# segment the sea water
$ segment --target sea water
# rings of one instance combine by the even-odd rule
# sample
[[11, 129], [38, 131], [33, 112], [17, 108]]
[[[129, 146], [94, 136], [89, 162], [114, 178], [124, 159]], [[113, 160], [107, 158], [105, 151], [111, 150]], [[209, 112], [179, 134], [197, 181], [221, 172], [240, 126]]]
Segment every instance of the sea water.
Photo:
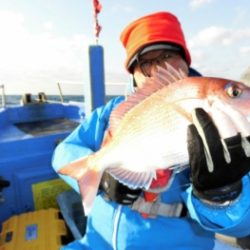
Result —
[[[20, 95], [6, 95], [5, 98], [5, 105], [8, 106], [12, 106], [19, 105], [22, 98], [22, 96]], [[83, 102], [83, 104], [85, 100], [83, 95], [64, 95], [63, 98], [64, 102], [66, 102], [66, 103], [70, 101], [77, 102]], [[60, 96], [56, 95], [47, 95], [47, 99], [48, 101], [57, 102], [61, 102], [61, 100]], [[116, 97], [111, 95], [106, 97], [106, 101], [108, 101], [114, 97]], [[36, 95], [32, 95], [32, 99], [35, 100], [39, 99], [38, 98], [38, 96]], [[2, 96], [0, 96], [0, 106], [1, 108], [2, 100]]]

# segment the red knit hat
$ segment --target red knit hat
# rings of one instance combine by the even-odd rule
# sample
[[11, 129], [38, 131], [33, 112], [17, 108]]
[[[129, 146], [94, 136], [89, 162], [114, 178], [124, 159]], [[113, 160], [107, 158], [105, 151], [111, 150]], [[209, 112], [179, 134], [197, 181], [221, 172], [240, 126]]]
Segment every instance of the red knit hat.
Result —
[[187, 48], [183, 32], [180, 23], [176, 17], [172, 14], [167, 12], [158, 12], [140, 18], [136, 20], [130, 24], [125, 28], [121, 34], [120, 38], [123, 45], [126, 50], [127, 54], [127, 58], [125, 64], [125, 66], [129, 72], [131, 66], [135, 60], [137, 52], [149, 45], [156, 44], [166, 44], [167, 48], [171, 49], [171, 47], [176, 48], [175, 44], [176, 45], [182, 48], [185, 59], [189, 66], [191, 63], [191, 57], [189, 52]]

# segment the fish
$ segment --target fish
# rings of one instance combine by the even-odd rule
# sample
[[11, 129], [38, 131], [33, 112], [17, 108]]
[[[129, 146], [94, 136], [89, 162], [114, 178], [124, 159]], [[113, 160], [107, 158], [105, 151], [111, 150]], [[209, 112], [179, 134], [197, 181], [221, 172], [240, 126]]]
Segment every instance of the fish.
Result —
[[187, 146], [187, 128], [193, 121], [192, 111], [199, 106], [208, 112], [217, 105], [217, 109], [233, 110], [237, 109], [244, 117], [250, 117], [250, 88], [243, 83], [228, 79], [212, 77], [188, 77], [182, 72], [166, 64], [166, 68], [158, 67], [158, 70], [151, 77], [147, 78], [144, 86], [135, 93], [130, 96], [116, 108], [112, 111], [109, 122], [109, 127], [105, 135], [102, 147], [96, 152], [92, 154], [76, 160], [62, 167], [57, 173], [70, 176], [77, 180], [83, 203], [84, 211], [87, 216], [90, 213], [98, 190], [103, 173], [106, 171], [112, 175], [115, 179], [131, 188], [141, 188], [147, 190], [155, 177], [157, 169], [176, 168], [181, 168], [188, 165], [189, 161]]

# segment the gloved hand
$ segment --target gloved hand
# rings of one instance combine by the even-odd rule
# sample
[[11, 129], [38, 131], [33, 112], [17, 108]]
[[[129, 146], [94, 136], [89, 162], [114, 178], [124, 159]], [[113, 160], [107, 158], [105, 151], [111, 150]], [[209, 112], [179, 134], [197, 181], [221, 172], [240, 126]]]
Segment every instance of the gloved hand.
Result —
[[105, 193], [108, 198], [113, 201], [123, 205], [130, 205], [138, 198], [142, 191], [141, 189], [131, 189], [128, 187], [124, 185], [111, 176], [109, 173], [105, 172], [102, 178], [101, 183], [101, 188]]
[[[238, 123], [242, 122], [240, 132], [234, 128], [239, 126], [231, 126], [234, 130], [230, 128], [230, 124], [228, 120], [222, 121], [220, 123], [221, 128], [216, 127], [213, 121], [210, 117], [204, 110], [199, 108], [194, 111], [193, 117], [196, 122], [188, 127], [188, 148], [191, 171], [191, 180], [193, 184], [193, 194], [199, 198], [214, 202], [222, 203], [226, 201], [233, 200], [238, 197], [242, 189], [242, 185], [241, 178], [249, 172], [250, 168], [250, 156], [248, 151], [249, 147], [250, 137], [246, 135], [246, 131], [249, 131], [249, 125], [246, 120], [243, 123], [240, 119], [236, 119]], [[227, 135], [231, 133], [231, 136], [223, 140], [219, 132], [224, 131]], [[244, 120], [242, 116], [238, 112], [238, 116]]]

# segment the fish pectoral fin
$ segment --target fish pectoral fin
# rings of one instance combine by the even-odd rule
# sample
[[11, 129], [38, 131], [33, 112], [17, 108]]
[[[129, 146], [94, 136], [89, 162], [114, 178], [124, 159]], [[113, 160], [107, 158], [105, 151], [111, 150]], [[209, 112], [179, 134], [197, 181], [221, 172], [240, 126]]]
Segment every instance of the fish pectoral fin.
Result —
[[122, 168], [118, 167], [117, 168], [113, 168], [108, 170], [109, 173], [117, 180], [121, 183], [133, 189], [141, 188], [145, 188], [147, 189], [150, 185], [152, 181], [152, 180], [155, 176], [155, 171], [149, 171], [141, 172], [137, 172]]

